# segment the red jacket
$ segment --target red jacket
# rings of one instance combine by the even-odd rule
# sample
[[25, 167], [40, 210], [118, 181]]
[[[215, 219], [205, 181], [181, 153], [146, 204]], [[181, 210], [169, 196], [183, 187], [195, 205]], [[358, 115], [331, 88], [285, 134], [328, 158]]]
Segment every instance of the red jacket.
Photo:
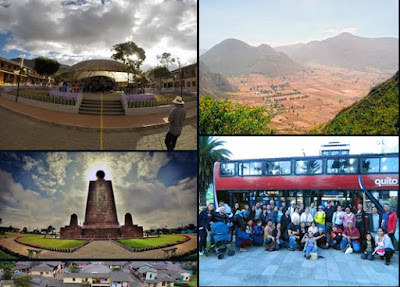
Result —
[[332, 230], [330, 234], [331, 234], [331, 236], [332, 240], [336, 240], [336, 235], [342, 235], [343, 231], [341, 228], [337, 228], [336, 234], [333, 230]]
[[389, 234], [392, 230], [394, 232], [396, 228], [396, 226], [397, 216], [395, 212], [392, 212], [389, 216], [387, 226], [387, 231]]

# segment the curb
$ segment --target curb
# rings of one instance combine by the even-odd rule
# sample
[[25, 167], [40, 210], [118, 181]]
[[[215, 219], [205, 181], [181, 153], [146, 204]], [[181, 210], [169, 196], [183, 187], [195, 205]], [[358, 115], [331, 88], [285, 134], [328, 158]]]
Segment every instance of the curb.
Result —
[[[98, 127], [92, 127], [77, 125], [72, 125], [55, 122], [36, 117], [29, 114], [19, 112], [11, 108], [6, 106], [0, 105], [0, 108], [3, 108], [14, 113], [22, 116], [26, 118], [32, 119], [36, 121], [41, 123], [45, 123], [50, 125], [62, 127], [79, 130], [96, 131], [102, 130]], [[168, 123], [156, 123], [158, 124], [147, 125], [135, 127], [128, 127], [124, 128], [118, 127], [103, 127], [103, 132], [107, 133], [108, 132], [120, 132], [139, 131], [156, 129], [166, 127], [168, 126]], [[197, 114], [186, 118], [184, 126], [189, 125], [187, 124], [197, 123]]]

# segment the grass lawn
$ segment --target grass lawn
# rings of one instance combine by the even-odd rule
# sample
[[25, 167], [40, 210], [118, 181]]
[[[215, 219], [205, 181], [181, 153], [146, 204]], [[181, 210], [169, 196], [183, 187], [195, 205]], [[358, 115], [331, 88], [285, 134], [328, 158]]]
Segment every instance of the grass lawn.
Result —
[[60, 239], [49, 238], [37, 237], [24, 237], [19, 239], [22, 242], [34, 244], [45, 247], [52, 248], [72, 248], [81, 244], [86, 241], [84, 240], [80, 240]]
[[32, 237], [36, 236], [36, 237], [40, 236], [41, 237], [44, 235], [32, 234], [15, 233], [9, 232], [5, 232], [5, 234], [0, 234], [0, 239], [7, 237], [7, 238], [16, 237], [25, 237], [27, 236]]
[[0, 251], [0, 259], [14, 259], [17, 257], [14, 257], [6, 253], [1, 250]]
[[[155, 94], [155, 100], [166, 100], [164, 99], [174, 100], [176, 98], [177, 94]], [[184, 95], [182, 97], [184, 102], [187, 102], [196, 100], [195, 97]]]
[[[49, 90], [47, 89], [20, 89], [19, 94], [20, 92], [20, 96], [24, 97], [25, 94], [31, 94], [40, 95], [49, 96]], [[15, 90], [11, 93], [15, 95], [17, 94], [17, 90]]]
[[132, 248], [141, 248], [146, 247], [157, 246], [169, 243], [173, 243], [177, 241], [185, 239], [185, 237], [180, 235], [162, 235], [159, 237], [154, 237], [135, 239], [124, 239], [116, 240], [119, 242]]

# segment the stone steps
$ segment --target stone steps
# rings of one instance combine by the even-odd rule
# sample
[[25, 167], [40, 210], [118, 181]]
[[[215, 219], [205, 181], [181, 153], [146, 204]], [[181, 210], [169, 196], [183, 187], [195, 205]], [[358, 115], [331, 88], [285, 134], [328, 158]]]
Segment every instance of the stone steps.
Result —
[[103, 107], [103, 115], [125, 115], [125, 114], [121, 101], [117, 100], [103, 101], [102, 105], [100, 100], [91, 100], [83, 99], [79, 109], [79, 113], [81, 114], [85, 114], [100, 115], [101, 113], [101, 104]]

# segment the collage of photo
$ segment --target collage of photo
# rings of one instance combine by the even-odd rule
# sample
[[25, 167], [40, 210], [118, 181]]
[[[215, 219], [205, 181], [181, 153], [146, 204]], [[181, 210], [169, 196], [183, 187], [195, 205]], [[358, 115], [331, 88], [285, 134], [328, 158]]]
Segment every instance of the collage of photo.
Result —
[[166, 287], [229, 286], [399, 286], [399, 215], [399, 2], [395, 0], [380, 1], [264, 0], [0, 0], [0, 224], [0, 287]]

